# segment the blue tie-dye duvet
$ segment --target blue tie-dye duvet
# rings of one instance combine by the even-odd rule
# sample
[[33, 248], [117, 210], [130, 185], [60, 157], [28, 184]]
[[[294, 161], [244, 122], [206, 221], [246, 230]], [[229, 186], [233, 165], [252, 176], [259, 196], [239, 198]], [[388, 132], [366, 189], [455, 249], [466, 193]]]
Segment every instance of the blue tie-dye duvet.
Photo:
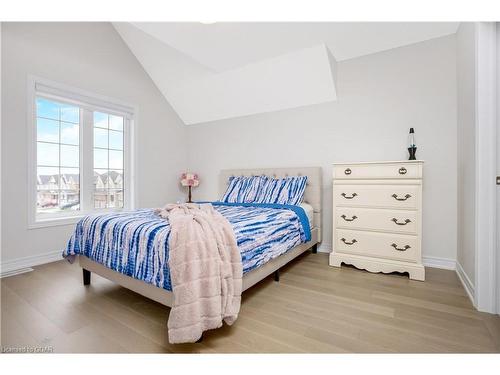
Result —
[[[66, 248], [63, 252], [63, 256], [82, 254], [95, 261], [111, 269], [170, 291], [172, 290], [168, 262], [170, 227], [168, 221], [159, 217], [151, 208], [133, 211], [113, 213], [95, 216], [87, 216], [78, 222]], [[241, 256], [244, 274], [259, 267], [301, 243], [309, 241], [311, 237], [309, 223], [303, 209], [297, 206], [270, 204], [244, 204], [213, 202], [214, 207], [232, 224]]]

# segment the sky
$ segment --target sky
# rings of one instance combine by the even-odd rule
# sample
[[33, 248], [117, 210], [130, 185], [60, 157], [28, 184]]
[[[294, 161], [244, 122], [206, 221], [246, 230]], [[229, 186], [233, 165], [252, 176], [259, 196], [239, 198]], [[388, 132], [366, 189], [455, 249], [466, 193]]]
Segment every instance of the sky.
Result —
[[[61, 166], [61, 173], [79, 174], [79, 151], [80, 115], [78, 107], [41, 98], [37, 98], [37, 156], [38, 174], [58, 174], [58, 167]], [[105, 173], [109, 169], [119, 170], [123, 168], [123, 118], [94, 111], [93, 147], [94, 167], [98, 173]]]

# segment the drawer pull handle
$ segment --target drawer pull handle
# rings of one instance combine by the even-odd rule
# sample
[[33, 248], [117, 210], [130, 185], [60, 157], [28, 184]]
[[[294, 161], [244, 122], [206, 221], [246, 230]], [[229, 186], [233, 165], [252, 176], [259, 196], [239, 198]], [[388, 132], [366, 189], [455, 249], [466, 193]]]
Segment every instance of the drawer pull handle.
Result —
[[345, 221], [350, 222], [355, 220], [356, 218], [357, 220], [357, 216], [353, 215], [351, 219], [350, 217], [350, 219], [345, 216], [347, 215], [341, 215], [341, 219], [342, 217]]
[[349, 175], [353, 172], [352, 171], [350, 168], [346, 168], [344, 172], [346, 176], [347, 175]]
[[341, 238], [341, 240], [344, 244], [348, 245], [352, 245], [356, 243], [358, 242], [356, 241], [358, 240], [354, 239], [350, 242], [348, 242], [345, 238]]
[[409, 219], [405, 219], [404, 222], [398, 222], [398, 219], [396, 218], [392, 218], [391, 221], [393, 221], [395, 224], [400, 225], [406, 225], [412, 221]]
[[407, 169], [405, 167], [401, 167], [399, 170], [399, 174], [403, 175], [407, 173]]
[[409, 245], [406, 245], [402, 248], [398, 248], [397, 244], [394, 243], [390, 245], [392, 246], [392, 247], [398, 251], [405, 251], [411, 248]]
[[411, 197], [411, 195], [410, 194], [406, 194], [403, 198], [399, 198], [397, 194], [393, 194], [392, 197], [398, 201], [406, 201], [407, 199]]
[[340, 194], [346, 199], [352, 199], [357, 196], [357, 193], [352, 193], [352, 195], [351, 196], [347, 196], [347, 194], [345, 193]]

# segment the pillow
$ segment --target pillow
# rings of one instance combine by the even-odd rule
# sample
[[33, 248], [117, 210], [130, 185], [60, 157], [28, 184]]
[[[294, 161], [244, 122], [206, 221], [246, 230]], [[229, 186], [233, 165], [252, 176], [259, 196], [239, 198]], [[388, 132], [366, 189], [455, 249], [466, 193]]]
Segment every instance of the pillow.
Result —
[[263, 185], [261, 190], [256, 198], [256, 203], [274, 203], [277, 199], [279, 193], [280, 185], [279, 183], [280, 179], [272, 178], [268, 178], [266, 182]]
[[233, 203], [251, 203], [255, 202], [257, 196], [262, 189], [263, 185], [266, 183], [268, 178], [265, 176], [253, 176], [249, 177], [241, 176], [235, 177], [230, 177], [228, 187], [225, 193], [222, 198], [222, 202]]
[[228, 187], [221, 200], [222, 202], [233, 203], [264, 203], [279, 204], [296, 205], [301, 204], [305, 190], [307, 181], [307, 176], [300, 176], [281, 178], [283, 179], [270, 178], [266, 176], [252, 176], [250, 177], [240, 176], [230, 177]]
[[307, 176], [296, 176], [294, 177], [288, 177], [280, 179], [272, 178], [274, 179], [268, 178], [254, 201], [258, 203], [271, 203], [293, 205], [297, 205], [301, 203], [305, 190], [307, 182]]
[[296, 177], [288, 177], [282, 180], [281, 187], [276, 203], [281, 204], [294, 205], [298, 205], [302, 202], [307, 182], [307, 176], [298, 176]]

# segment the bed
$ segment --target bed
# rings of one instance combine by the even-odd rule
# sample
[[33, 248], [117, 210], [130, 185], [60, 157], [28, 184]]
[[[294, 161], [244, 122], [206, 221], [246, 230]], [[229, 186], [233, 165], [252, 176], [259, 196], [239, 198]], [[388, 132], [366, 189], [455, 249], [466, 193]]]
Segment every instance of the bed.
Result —
[[[304, 167], [299, 168], [257, 169], [244, 169], [222, 170], [219, 179], [219, 192], [223, 195], [231, 176], [255, 176], [264, 175], [277, 178], [292, 176], [307, 176], [307, 182], [302, 206], [305, 212], [310, 225], [310, 238], [308, 237], [306, 242], [302, 242], [276, 257], [256, 266], [249, 265], [243, 277], [243, 292], [268, 276], [274, 274], [278, 281], [279, 275], [279, 269], [289, 262], [309, 249], [316, 253], [317, 246], [321, 239], [321, 227], [322, 173], [320, 167]], [[165, 285], [160, 282], [155, 285], [114, 270], [103, 265], [104, 261], [97, 262], [82, 254], [76, 256], [83, 271], [83, 279], [84, 285], [90, 284], [91, 273], [95, 273], [120, 285], [166, 306], [172, 307], [173, 294]], [[139, 210], [139, 214], [149, 215], [148, 210]], [[231, 210], [231, 207], [224, 207], [223, 210]]]

